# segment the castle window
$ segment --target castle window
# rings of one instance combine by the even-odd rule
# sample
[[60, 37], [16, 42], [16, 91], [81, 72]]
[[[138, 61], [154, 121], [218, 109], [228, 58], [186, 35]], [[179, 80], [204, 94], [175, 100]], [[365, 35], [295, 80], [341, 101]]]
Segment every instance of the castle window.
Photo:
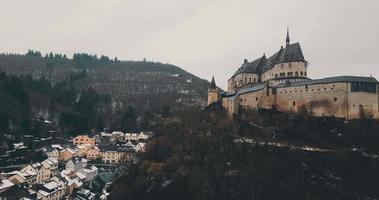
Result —
[[300, 75], [303, 76], [303, 72], [300, 72]]
[[374, 83], [355, 82], [351, 83], [351, 92], [363, 92], [376, 93], [376, 84]]
[[304, 76], [307, 76], [307, 72], [304, 72]]
[[298, 72], [295, 72], [295, 76], [298, 76]]
[[245, 84], [247, 82], [247, 78], [245, 76]]
[[254, 82], [256, 82], [256, 78], [254, 78]]
[[252, 82], [252, 78], [250, 76], [249, 81], [250, 82]]
[[318, 92], [319, 91], [322, 89], [318, 88]]
[[324, 88], [324, 90], [327, 90], [327, 88]]
[[334, 99], [334, 102], [338, 101], [337, 100], [336, 96]]
[[290, 72], [289, 73], [288, 71], [287, 76], [290, 76]]
[[293, 102], [293, 106], [296, 106], [296, 102], [294, 100]]
[[258, 97], [256, 97], [256, 101], [258, 101]]
[[278, 76], [278, 74], [275, 74], [275, 78], [279, 77]]

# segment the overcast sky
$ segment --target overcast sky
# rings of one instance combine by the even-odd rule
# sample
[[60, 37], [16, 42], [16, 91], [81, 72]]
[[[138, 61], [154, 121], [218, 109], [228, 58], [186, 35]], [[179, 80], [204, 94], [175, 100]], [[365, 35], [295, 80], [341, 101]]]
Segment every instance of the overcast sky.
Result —
[[1, 0], [0, 5], [0, 52], [24, 53], [29, 49], [41, 50], [43, 53], [52, 52], [71, 55], [75, 52], [83, 52], [108, 55], [124, 60], [149, 60], [178, 65], [187, 71], [208, 80], [214, 75], [219, 86], [225, 88], [227, 80], [241, 64], [244, 58], [252, 60], [264, 54], [270, 55], [278, 50], [285, 42], [286, 26], [290, 27], [291, 42], [300, 42], [306, 59], [310, 64], [308, 74], [312, 78], [341, 75], [358, 75], [379, 77], [379, 0], [373, 0], [243, 0], [22, 0]]

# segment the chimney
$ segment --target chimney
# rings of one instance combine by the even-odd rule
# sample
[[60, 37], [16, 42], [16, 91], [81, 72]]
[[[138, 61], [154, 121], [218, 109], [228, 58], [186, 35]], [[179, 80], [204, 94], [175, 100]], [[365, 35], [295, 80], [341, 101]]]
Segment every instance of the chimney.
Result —
[[244, 64], [245, 64], [249, 61], [247, 59], [244, 59]]

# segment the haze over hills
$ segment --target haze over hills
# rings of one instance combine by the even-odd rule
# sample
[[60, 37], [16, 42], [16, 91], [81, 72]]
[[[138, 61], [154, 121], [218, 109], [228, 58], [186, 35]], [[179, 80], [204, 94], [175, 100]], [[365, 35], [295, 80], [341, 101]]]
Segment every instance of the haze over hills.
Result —
[[96, 55], [82, 54], [74, 54], [72, 59], [60, 54], [49, 54], [45, 56], [41, 56], [41, 52], [29, 50], [26, 55], [6, 54], [0, 54], [0, 70], [8, 74], [12, 74], [17, 76], [26, 75], [30, 75], [35, 79], [45, 78], [53, 84], [74, 76], [78, 78], [74, 83], [75, 88], [82, 89], [91, 87], [98, 93], [112, 96], [112, 105], [121, 109], [130, 104], [137, 108], [149, 108], [161, 105], [205, 105], [207, 94], [208, 81], [199, 78], [174, 65], [154, 62], [142, 61], [119, 61], [117, 58], [111, 59], [106, 56], [97, 57]]

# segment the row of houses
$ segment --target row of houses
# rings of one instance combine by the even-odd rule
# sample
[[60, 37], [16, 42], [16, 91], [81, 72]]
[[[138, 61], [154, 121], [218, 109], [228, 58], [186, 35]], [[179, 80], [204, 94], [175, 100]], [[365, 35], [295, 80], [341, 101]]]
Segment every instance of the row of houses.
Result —
[[[53, 158], [49, 158], [43, 161], [30, 164], [18, 171], [7, 173], [1, 173], [1, 180], [0, 189], [0, 199], [8, 198], [17, 199], [55, 200], [65, 199], [67, 197], [80, 196], [84, 198], [95, 198], [96, 194], [87, 188], [92, 188], [93, 183], [97, 177], [99, 171], [97, 167], [88, 165], [88, 160], [80, 157], [74, 157], [67, 161], [63, 170], [59, 171], [58, 168], [58, 161]], [[17, 198], [12, 197], [12, 191], [18, 191]]]
[[115, 146], [103, 146], [97, 147], [99, 146], [78, 145], [77, 147], [68, 147], [61, 150], [57, 148], [46, 148], [46, 153], [48, 157], [58, 160], [62, 162], [66, 162], [71, 159], [77, 157], [85, 158], [89, 160], [97, 160], [106, 163], [117, 164], [135, 162], [136, 153], [140, 151], [144, 151], [145, 143], [140, 143], [132, 146], [131, 145]]
[[[146, 142], [151, 136], [142, 132], [138, 134], [130, 134], [129, 140], [125, 140], [125, 135], [129, 135], [119, 132], [112, 132], [109, 137], [113, 138], [113, 136], [116, 138], [121, 135], [123, 136], [124, 140], [112, 144], [97, 142], [96, 138], [92, 138], [87, 135], [80, 135], [76, 137], [72, 140], [73, 146], [68, 146], [64, 148], [59, 145], [51, 145], [44, 148], [45, 153], [49, 158], [53, 158], [57, 160], [62, 162], [66, 162], [74, 157], [83, 157], [89, 160], [98, 160], [104, 163], [117, 164], [135, 162], [136, 153], [145, 151]], [[105, 136], [100, 134], [100, 137], [104, 138], [109, 136]]]

